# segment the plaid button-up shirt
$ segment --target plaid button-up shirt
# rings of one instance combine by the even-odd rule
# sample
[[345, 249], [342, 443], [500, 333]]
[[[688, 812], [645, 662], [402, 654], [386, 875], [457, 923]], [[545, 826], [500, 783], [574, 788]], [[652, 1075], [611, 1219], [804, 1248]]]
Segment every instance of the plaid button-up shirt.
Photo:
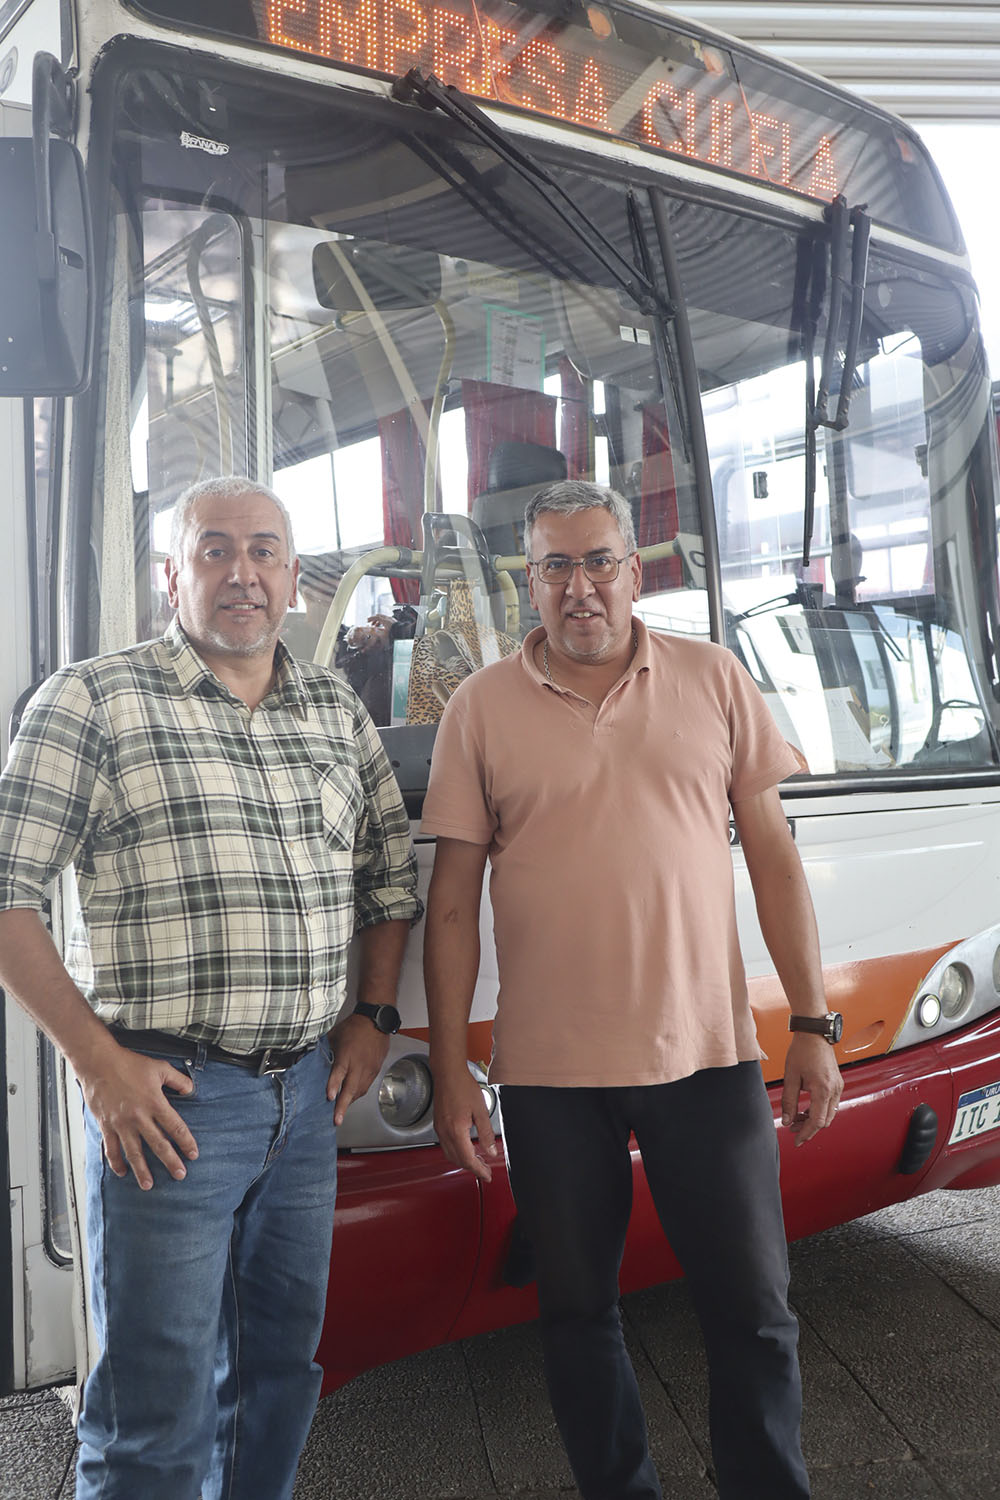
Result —
[[355, 928], [421, 914], [407, 815], [379, 737], [357, 697], [332, 672], [293, 660], [279, 642], [275, 688], [253, 712], [211, 673], [175, 622], [162, 639], [57, 671], [38, 691], [22, 723], [0, 781], [0, 908], [40, 908], [47, 883], [73, 863], [81, 910], [67, 950], [67, 968], [89, 1002], [105, 1021], [181, 1034], [243, 1052], [308, 1044], [331, 1025], [344, 999], [347, 950]]

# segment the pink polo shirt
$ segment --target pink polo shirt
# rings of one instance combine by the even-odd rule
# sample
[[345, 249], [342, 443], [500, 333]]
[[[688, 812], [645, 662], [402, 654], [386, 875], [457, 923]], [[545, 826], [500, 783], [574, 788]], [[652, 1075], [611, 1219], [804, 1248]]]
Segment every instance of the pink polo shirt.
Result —
[[799, 768], [756, 687], [732, 653], [714, 644], [650, 633], [635, 619], [638, 646], [630, 667], [598, 707], [543, 678], [531, 656], [542, 629], [531, 631], [519, 653], [475, 673], [453, 694], [438, 728], [421, 832], [489, 846], [491, 896], [500, 980], [490, 1080], [501, 1083], [567, 1086], [653, 1084], [759, 1057], [737, 934], [729, 834], [730, 803], [756, 795]]

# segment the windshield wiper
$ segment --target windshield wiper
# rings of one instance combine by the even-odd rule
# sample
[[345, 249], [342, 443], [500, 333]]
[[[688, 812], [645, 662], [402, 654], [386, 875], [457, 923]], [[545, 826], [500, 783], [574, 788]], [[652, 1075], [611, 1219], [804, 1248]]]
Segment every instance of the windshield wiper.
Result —
[[[830, 299], [818, 389], [813, 370], [813, 337], [818, 315], [819, 257], [814, 270], [814, 295], [807, 315], [806, 348], [805, 498], [802, 567], [808, 566], [815, 518], [816, 464], [816, 433], [820, 425], [841, 433], [849, 426], [849, 408], [856, 370], [866, 288], [871, 222], [863, 204], [849, 212], [845, 198], [839, 194], [831, 204], [830, 269]], [[851, 250], [851, 304], [836, 413], [832, 418], [828, 413], [829, 394], [843, 309], [848, 243]]]
[[437, 109], [464, 126], [471, 134], [488, 147], [541, 195], [549, 210], [558, 217], [643, 313], [657, 319], [674, 317], [674, 306], [648, 275], [629, 259], [578, 206], [552, 175], [514, 142], [459, 90], [413, 68], [392, 84], [392, 97], [399, 102], [415, 104], [427, 110]]
[[826, 333], [821, 364], [819, 385], [810, 418], [810, 426], [815, 430], [819, 425], [830, 426], [827, 410], [843, 302], [846, 261], [850, 228], [848, 208], [844, 196], [838, 195], [831, 204], [830, 271], [829, 305]]
[[853, 210], [852, 264], [851, 275], [852, 297], [850, 319], [844, 355], [843, 372], [836, 415], [831, 425], [837, 431], [846, 430], [849, 419], [849, 407], [857, 365], [857, 358], [864, 307], [864, 298], [866, 290], [871, 221], [863, 206]]

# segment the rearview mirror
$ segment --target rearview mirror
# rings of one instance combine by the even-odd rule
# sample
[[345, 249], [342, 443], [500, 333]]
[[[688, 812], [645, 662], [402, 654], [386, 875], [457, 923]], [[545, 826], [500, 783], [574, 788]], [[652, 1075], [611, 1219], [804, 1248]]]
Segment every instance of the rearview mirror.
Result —
[[441, 297], [441, 271], [439, 257], [435, 252], [361, 240], [345, 239], [320, 242], [313, 249], [313, 275], [317, 298], [322, 306], [339, 312], [386, 311], [431, 307]]

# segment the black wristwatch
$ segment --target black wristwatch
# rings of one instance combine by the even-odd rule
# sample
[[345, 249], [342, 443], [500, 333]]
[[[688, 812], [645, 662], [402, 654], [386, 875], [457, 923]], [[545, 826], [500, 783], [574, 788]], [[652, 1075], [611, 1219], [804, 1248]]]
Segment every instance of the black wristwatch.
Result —
[[801, 1031], [821, 1035], [829, 1044], [833, 1045], [840, 1041], [843, 1031], [843, 1018], [840, 1012], [828, 1012], [824, 1017], [811, 1017], [795, 1015], [790, 1016], [788, 1026], [789, 1031]]
[[370, 1019], [377, 1029], [385, 1035], [397, 1034], [401, 1026], [401, 1017], [397, 1008], [389, 1004], [376, 1005], [368, 1002], [358, 1001], [355, 1006], [353, 1014], [361, 1015]]

